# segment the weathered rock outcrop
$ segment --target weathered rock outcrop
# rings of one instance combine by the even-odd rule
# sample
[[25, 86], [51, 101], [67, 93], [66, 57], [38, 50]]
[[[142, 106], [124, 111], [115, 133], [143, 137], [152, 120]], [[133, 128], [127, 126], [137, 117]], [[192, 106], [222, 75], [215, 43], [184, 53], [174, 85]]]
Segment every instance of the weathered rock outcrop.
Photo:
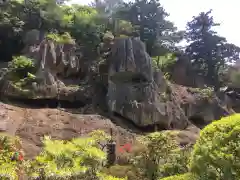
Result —
[[222, 90], [222, 97], [223, 101], [227, 104], [228, 107], [233, 109], [236, 113], [239, 113], [240, 111], [240, 88], [234, 87], [227, 87]]
[[108, 96], [107, 95], [108, 105], [111, 112], [115, 112], [132, 121], [139, 126], [145, 126], [157, 124], [164, 128], [168, 129], [172, 127], [183, 129], [188, 125], [188, 121], [181, 108], [175, 104], [173, 98], [169, 101], [163, 100], [163, 96], [170, 96], [171, 92], [167, 93], [168, 86], [161, 72], [155, 72], [152, 66], [152, 62], [150, 57], [145, 50], [145, 46], [142, 41], [132, 38], [128, 38], [124, 39], [116, 39], [113, 45], [109, 62], [110, 63], [109, 67]]
[[201, 128], [210, 123], [215, 119], [215, 120], [219, 119], [223, 116], [225, 116], [234, 113], [231, 108], [228, 107], [226, 102], [219, 98], [217, 94], [214, 92], [212, 88], [193, 88], [179, 85], [175, 84], [171, 84], [172, 92], [173, 90], [173, 95], [178, 103], [181, 107], [185, 113], [185, 114], [191, 122], [192, 123]]
[[192, 123], [201, 127], [209, 123], [214, 119], [217, 119], [224, 115], [230, 114], [229, 110], [219, 99], [214, 92], [208, 89], [189, 88], [179, 85], [172, 84], [165, 80], [162, 73], [159, 71], [155, 71], [152, 67], [152, 61], [150, 57], [146, 52], [144, 44], [140, 40], [132, 38], [126, 38], [124, 39], [116, 39], [113, 46], [108, 60], [109, 64], [108, 85], [108, 94], [107, 96], [109, 109], [111, 112], [115, 112], [132, 121], [139, 126], [158, 125], [162, 128], [166, 129], [170, 129], [174, 128], [179, 129], [183, 129]]
[[26, 98], [57, 98], [71, 100], [80, 100], [86, 97], [81, 97], [90, 94], [90, 91], [88, 87], [78, 86], [79, 82], [76, 82], [77, 85], [73, 86], [74, 84], [70, 83], [66, 80], [68, 76], [75, 75], [80, 71], [80, 63], [81, 53], [77, 52], [76, 46], [74, 42], [60, 43], [45, 37], [43, 40], [40, 40], [40, 32], [36, 30], [32, 30], [26, 34], [25, 42], [26, 46], [23, 51], [24, 56], [33, 59], [36, 69], [35, 77], [33, 81], [24, 87], [22, 88], [17, 88], [10, 82], [6, 82], [3, 89], [7, 89], [6, 95], [11, 96], [23, 96]]

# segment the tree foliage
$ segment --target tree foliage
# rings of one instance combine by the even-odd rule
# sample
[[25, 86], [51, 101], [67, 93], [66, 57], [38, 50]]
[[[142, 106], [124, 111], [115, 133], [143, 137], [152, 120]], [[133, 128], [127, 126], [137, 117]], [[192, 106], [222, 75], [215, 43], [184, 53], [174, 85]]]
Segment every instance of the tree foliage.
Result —
[[187, 148], [185, 149], [180, 149], [176, 141], [172, 137], [170, 132], [161, 133], [163, 132], [155, 132], [157, 133], [152, 133], [144, 137], [140, 140], [146, 147], [146, 149], [138, 154], [137, 156], [133, 158], [133, 164], [146, 179], [156, 179], [178, 174], [188, 172], [187, 163], [188, 165], [188, 157], [190, 152]]
[[106, 159], [106, 155], [99, 146], [99, 143], [108, 139], [108, 136], [104, 132], [100, 131], [95, 131], [90, 134], [90, 136], [83, 138], [75, 138], [70, 141], [56, 140], [51, 140], [50, 137], [45, 137], [44, 142], [44, 148], [40, 155], [36, 157], [34, 161], [30, 162], [27, 167], [27, 171], [30, 177], [34, 179], [38, 178], [49, 179], [79, 179], [90, 180], [94, 179], [99, 180], [125, 180], [123, 179], [117, 178], [101, 173], [101, 168], [105, 163]]
[[240, 163], [239, 165], [240, 158], [239, 154], [240, 140], [240, 114], [236, 114], [231, 116], [222, 118], [221, 120], [214, 122], [203, 129], [200, 134], [200, 138], [195, 145], [194, 148], [191, 159], [190, 168], [191, 171], [199, 176], [201, 180], [227, 180], [225, 179], [232, 180], [239, 179], [240, 175]]
[[189, 43], [190, 43], [187, 47], [186, 51], [187, 55], [191, 57], [193, 66], [198, 74], [199, 74], [207, 79], [207, 83], [213, 86], [217, 89], [220, 87], [219, 80], [219, 72], [222, 68], [226, 66], [226, 63], [231, 63], [239, 59], [239, 55], [240, 51], [239, 47], [232, 44], [227, 43], [226, 39], [218, 35], [213, 29], [216, 26], [220, 25], [216, 23], [211, 15], [211, 10], [207, 12], [202, 12], [197, 16], [193, 17], [193, 20], [187, 24], [187, 30], [186, 37]]
[[[214, 27], [219, 26], [215, 21], [210, 11], [201, 13], [188, 22], [186, 32], [178, 31], [173, 22], [167, 19], [169, 15], [158, 0], [136, 0], [132, 2], [125, 3], [121, 0], [96, 0], [91, 6], [73, 5], [66, 5], [64, 0], [57, 3], [53, 0], [35, 0], [21, 1], [13, 0], [0, 6], [0, 58], [4, 61], [12, 60], [9, 64], [10, 75], [17, 86], [31, 82], [34, 78], [35, 68], [34, 61], [22, 55], [21, 51], [25, 44], [24, 37], [29, 30], [36, 29], [40, 31], [40, 40], [44, 36], [59, 43], [73, 43], [84, 50], [84, 55], [91, 60], [96, 58], [97, 52], [97, 47], [103, 39], [121, 36], [139, 36], [145, 43], [156, 69], [164, 71], [165, 75], [176, 61], [175, 53], [180, 51], [177, 45], [183, 38], [188, 41], [185, 51], [181, 53], [188, 57], [194, 71], [205, 78], [206, 84], [213, 86], [216, 90], [223, 84], [228, 84], [226, 80], [239, 87], [239, 80], [240, 76], [238, 71], [231, 71], [229, 78], [223, 80], [221, 75], [230, 70], [228, 63], [233, 63], [239, 59], [240, 48], [228, 42], [214, 31]], [[32, 178], [41, 176], [47, 179], [77, 179], [118, 180], [117, 177], [109, 176], [108, 174], [116, 175], [120, 178], [125, 178], [125, 174], [130, 179], [154, 180], [170, 176], [168, 179], [195, 179], [194, 173], [204, 179], [239, 179], [239, 115], [234, 115], [223, 119], [208, 126], [201, 133], [200, 139], [195, 146], [192, 155], [190, 166], [191, 173], [188, 173], [188, 157], [191, 149], [185, 148], [181, 149], [168, 133], [150, 133], [140, 141], [143, 148], [133, 155], [127, 157], [127, 164], [117, 165], [103, 172], [103, 165], [106, 160], [106, 154], [99, 147], [99, 143], [107, 139], [104, 133], [98, 132], [84, 138], [77, 138], [70, 141], [52, 140], [48, 137], [45, 138], [43, 151], [34, 161], [26, 162], [27, 172]], [[17, 141], [11, 144], [13, 139], [4, 135], [0, 137], [0, 165], [0, 177], [16, 179], [23, 163], [9, 160], [13, 153], [22, 148], [14, 146]], [[204, 89], [189, 89], [207, 98], [213, 95], [213, 88]], [[121, 169], [125, 173], [119, 173]]]
[[150, 55], [153, 55], [154, 48], [156, 44], [159, 44], [166, 47], [172, 46], [181, 39], [178, 35], [177, 30], [173, 23], [167, 20], [168, 14], [159, 2], [158, 0], [150, 0], [152, 1], [144, 0], [137, 0], [132, 3], [125, 4], [124, 8], [118, 11], [118, 17], [122, 18], [131, 22], [135, 28], [135, 30], [139, 33], [140, 37], [146, 44], [147, 50]]

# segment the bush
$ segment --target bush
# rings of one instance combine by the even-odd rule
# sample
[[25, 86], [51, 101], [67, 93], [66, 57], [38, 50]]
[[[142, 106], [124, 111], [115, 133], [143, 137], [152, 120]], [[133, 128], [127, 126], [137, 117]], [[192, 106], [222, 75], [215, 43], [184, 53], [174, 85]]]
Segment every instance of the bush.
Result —
[[109, 175], [111, 175], [115, 177], [121, 178], [125, 178], [126, 177], [130, 180], [139, 180], [139, 179], [143, 180], [143, 178], [138, 172], [136, 168], [131, 165], [115, 165], [109, 168], [106, 168], [102, 171], [105, 173]]
[[41, 178], [46, 180], [47, 179], [55, 180], [70, 179], [79, 179], [90, 180], [94, 179], [99, 180], [105, 179], [114, 180], [122, 180], [111, 176], [107, 176], [100, 173], [102, 166], [106, 160], [106, 155], [98, 146], [99, 142], [109, 138], [104, 133], [100, 131], [95, 132], [91, 133], [90, 137], [78, 138], [74, 139], [70, 141], [56, 140], [52, 140], [48, 137], [45, 137], [44, 144], [44, 148], [41, 154], [33, 161], [28, 165], [27, 170], [28, 175], [33, 179]]
[[158, 180], [196, 180], [197, 178], [193, 175], [189, 173], [185, 173], [187, 174], [182, 174], [168, 177], [161, 179]]
[[181, 149], [179, 148], [174, 151], [167, 157], [166, 161], [160, 168], [160, 177], [166, 177], [178, 174], [182, 174], [188, 172], [188, 167], [190, 154], [192, 149], [191, 147], [185, 147]]
[[26, 57], [24, 56], [15, 56], [17, 57], [13, 57], [13, 59], [8, 65], [9, 71], [10, 69], [11, 80], [15, 81], [19, 81], [21, 79], [27, 78], [29, 73], [34, 74], [35, 74], [35, 69], [34, 60]]
[[173, 54], [169, 53], [167, 54], [166, 54], [163, 56], [158, 56], [152, 57], [152, 59], [153, 67], [158, 70], [159, 69], [163, 71], [163, 72], [167, 72], [168, 68], [169, 68], [175, 64], [177, 60], [177, 59]]
[[180, 149], [176, 141], [171, 136], [170, 132], [157, 132], [147, 135], [140, 141], [148, 148], [140, 154], [133, 158], [133, 164], [139, 169], [139, 173], [142, 173], [145, 178], [149, 179], [157, 179], [161, 177], [164, 177], [188, 172], [187, 163], [188, 165], [188, 159], [189, 155], [185, 149]]
[[22, 169], [22, 165], [23, 163], [22, 158], [20, 161], [19, 158], [15, 155], [18, 155], [15, 153], [19, 153], [23, 154], [22, 150], [21, 149], [21, 144], [19, 139], [15, 137], [12, 137], [8, 135], [0, 133], [0, 166], [1, 164], [0, 171], [0, 179], [7, 179], [11, 180], [14, 179], [19, 179], [17, 178]]
[[59, 35], [61, 34], [51, 33], [50, 33], [46, 35], [46, 39], [48, 39], [61, 44], [75, 44], [75, 41], [68, 32], [64, 32], [66, 33]]
[[107, 175], [108, 174], [99, 173], [98, 172], [97, 177], [101, 179], [98, 180], [128, 180], [125, 178], [119, 178]]
[[201, 131], [200, 138], [195, 145], [194, 148], [191, 159], [190, 168], [191, 171], [199, 176], [201, 180], [235, 180], [240, 178], [240, 118], [240, 114], [236, 114], [231, 116], [222, 118], [221, 120], [213, 122], [213, 123], [207, 126]]
[[199, 96], [198, 98], [201, 99], [210, 99], [214, 97], [214, 89], [210, 87], [205, 87], [207, 88], [188, 88], [188, 89], [190, 92]]

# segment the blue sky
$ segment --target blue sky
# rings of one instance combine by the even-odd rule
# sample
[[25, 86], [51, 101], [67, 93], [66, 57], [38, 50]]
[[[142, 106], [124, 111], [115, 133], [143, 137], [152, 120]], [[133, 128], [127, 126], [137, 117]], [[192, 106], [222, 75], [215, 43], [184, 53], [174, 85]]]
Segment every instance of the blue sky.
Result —
[[[238, 22], [240, 15], [240, 9], [239, 11], [240, 4], [240, 0], [227, 0], [229, 1], [221, 0], [166, 0], [159, 0], [167, 12], [170, 14], [169, 19], [181, 30], [185, 28], [187, 21], [191, 20], [192, 16], [198, 15], [202, 11], [208, 11], [209, 9], [213, 9], [212, 15], [214, 16], [216, 22], [221, 23], [220, 27], [216, 29], [218, 33], [222, 36], [226, 37], [229, 42], [240, 46], [240, 22]], [[71, 0], [71, 3], [88, 4], [92, 1], [90, 0]]]

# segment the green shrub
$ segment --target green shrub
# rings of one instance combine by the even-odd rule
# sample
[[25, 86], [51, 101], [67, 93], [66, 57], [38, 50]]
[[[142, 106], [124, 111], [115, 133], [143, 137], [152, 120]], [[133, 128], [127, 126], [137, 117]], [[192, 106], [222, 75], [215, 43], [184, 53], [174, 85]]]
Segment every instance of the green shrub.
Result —
[[197, 174], [203, 180], [233, 180], [240, 179], [240, 114], [236, 114], [231, 116], [222, 118], [221, 120], [213, 122], [213, 123], [207, 126], [201, 131], [200, 138], [195, 145], [194, 148], [191, 159], [190, 168], [191, 172]]
[[18, 80], [23, 79], [27, 77], [29, 73], [34, 74], [36, 70], [35, 69], [34, 60], [26, 57], [24, 56], [15, 56], [12, 61], [8, 64], [8, 67], [10, 71], [10, 76], [11, 80], [16, 81], [20, 81]]
[[68, 32], [64, 32], [66, 33], [59, 35], [61, 34], [51, 33], [50, 33], [46, 35], [46, 39], [48, 39], [61, 44], [74, 44], [75, 42], [75, 41]]
[[111, 176], [106, 174], [100, 173], [99, 174], [98, 172], [97, 177], [101, 179], [98, 180], [127, 180], [127, 178], [119, 178]]
[[176, 141], [171, 136], [170, 132], [157, 132], [147, 135], [140, 141], [146, 146], [146, 150], [140, 153], [140, 154], [133, 158], [133, 163], [142, 175], [148, 179], [156, 179], [181, 173], [185, 173], [189, 171], [187, 167], [189, 154], [187, 150], [183, 149], [180, 149]]
[[178, 174], [182, 174], [188, 172], [189, 156], [190, 158], [192, 148], [190, 147], [186, 147], [181, 149], [179, 148], [178, 148], [174, 151], [166, 158], [166, 162], [161, 166], [160, 167], [160, 177], [166, 177]]
[[115, 165], [108, 168], [106, 168], [102, 171], [105, 173], [109, 175], [111, 175], [115, 177], [121, 178], [125, 178], [126, 177], [130, 180], [137, 180], [141, 179], [142, 180], [143, 178], [138, 172], [136, 168], [131, 165]]
[[22, 167], [23, 162], [18, 160], [17, 157], [13, 159], [15, 153], [19, 153], [19, 152], [23, 154], [22, 150], [21, 149], [21, 143], [19, 139], [15, 137], [12, 137], [8, 135], [0, 133], [0, 179], [7, 180], [13, 180], [18, 179], [18, 174], [21, 170], [22, 172]]
[[167, 71], [167, 69], [174, 65], [176, 63], [177, 59], [172, 53], [168, 53], [163, 56], [158, 56], [152, 57], [153, 68], [154, 67], [156, 69], [162, 70], [163, 72]]
[[44, 148], [41, 154], [33, 161], [28, 165], [27, 170], [28, 175], [33, 179], [39, 178], [46, 179], [56, 180], [69, 179], [79, 179], [90, 180], [94, 179], [99, 178], [99, 180], [105, 179], [114, 180], [119, 180], [111, 176], [107, 176], [103, 174], [99, 174], [102, 167], [106, 160], [106, 155], [98, 146], [99, 142], [109, 138], [101, 131], [97, 131], [90, 134], [90, 137], [77, 138], [70, 141], [56, 140], [52, 140], [48, 137], [45, 137], [44, 144]]
[[214, 89], [210, 87], [205, 87], [207, 88], [188, 88], [188, 90], [192, 93], [194, 93], [199, 96], [200, 99], [208, 99], [213, 97], [214, 95]]
[[160, 178], [159, 180], [197, 180], [197, 178], [193, 175], [189, 173], [185, 173], [187, 174], [182, 174], [168, 177], [164, 178]]
[[137, 172], [133, 170], [135, 168], [130, 165], [115, 165], [113, 166], [112, 166], [108, 168], [104, 168], [102, 172], [104, 172], [106, 174], [116, 177], [120, 178], [124, 178], [127, 177], [129, 179], [136, 180], [140, 178], [137, 176]]

